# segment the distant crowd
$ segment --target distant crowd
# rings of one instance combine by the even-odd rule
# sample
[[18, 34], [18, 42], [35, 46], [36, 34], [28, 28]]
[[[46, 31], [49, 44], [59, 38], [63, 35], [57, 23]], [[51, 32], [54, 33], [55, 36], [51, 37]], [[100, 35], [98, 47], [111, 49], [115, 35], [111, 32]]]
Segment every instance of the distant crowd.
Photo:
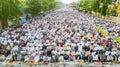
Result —
[[[23, 24], [22, 27], [16, 28], [15, 30], [9, 31], [9, 30], [2, 32], [2, 34], [0, 36], [0, 60], [3, 61], [13, 61], [32, 62], [42, 62], [49, 63], [62, 62], [67, 61], [65, 62], [73, 61], [77, 61], [81, 60], [91, 62], [95, 62], [99, 61], [104, 62], [111, 62], [115, 61], [120, 62], [120, 53], [117, 47], [119, 44], [112, 38], [116, 37], [120, 37], [120, 25], [112, 22], [108, 20], [104, 20], [100, 18], [96, 17], [86, 13], [80, 12], [79, 12], [73, 8], [68, 7], [64, 7], [56, 10], [48, 14], [44, 17], [41, 19], [38, 17], [34, 18], [28, 23]], [[100, 31], [95, 28], [98, 26], [99, 26], [103, 28], [104, 30], [108, 32], [109, 36], [104, 36]]]

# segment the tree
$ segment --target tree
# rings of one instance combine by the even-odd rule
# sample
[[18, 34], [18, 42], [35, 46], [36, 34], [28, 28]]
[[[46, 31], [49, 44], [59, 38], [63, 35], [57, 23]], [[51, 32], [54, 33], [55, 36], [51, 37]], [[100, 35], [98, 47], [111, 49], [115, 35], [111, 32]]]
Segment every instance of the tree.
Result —
[[41, 9], [41, 4], [40, 0], [26, 0], [26, 4], [28, 7], [28, 12], [29, 12], [34, 16], [38, 14], [39, 11], [40, 13]]
[[[111, 3], [112, 5], [112, 0], [80, 0], [80, 8], [81, 6], [83, 10], [89, 11], [93, 11], [97, 13], [99, 12], [100, 14], [105, 16], [107, 16], [105, 15], [110, 13], [107, 13], [108, 9], [108, 7]], [[102, 2], [102, 7], [100, 7], [101, 5]]]
[[19, 6], [20, 2], [17, 0], [1, 0], [0, 3], [0, 19], [3, 30], [4, 29], [8, 27], [8, 19], [12, 19], [18, 17], [20, 14], [21, 16], [21, 11], [19, 10]]
[[55, 0], [26, 0], [26, 3], [29, 9], [27, 10], [34, 16], [35, 16], [42, 12], [46, 12], [56, 7], [57, 3]]
[[107, 11], [107, 15], [110, 16], [108, 15], [113, 15], [114, 11], [113, 7], [110, 5], [109, 4]]
[[100, 7], [100, 0], [93, 0], [93, 4], [92, 7], [94, 12], [99, 12], [100, 8], [99, 5]]
[[57, 2], [54, 0], [49, 0], [48, 4], [49, 8], [48, 11], [54, 8], [55, 8], [58, 3], [59, 2]]
[[99, 7], [99, 0], [81, 0], [80, 3], [80, 8], [81, 6], [83, 10], [89, 11], [93, 11], [97, 12]]
[[117, 15], [119, 15], [120, 13], [120, 4], [118, 4], [117, 9], [116, 13], [117, 11]]
[[107, 13], [108, 15], [107, 10], [108, 9], [110, 9], [108, 7], [111, 3], [112, 5], [112, 0], [101, 0], [101, 1], [103, 4], [102, 9], [100, 10], [102, 10], [101, 14], [104, 16], [106, 16]]

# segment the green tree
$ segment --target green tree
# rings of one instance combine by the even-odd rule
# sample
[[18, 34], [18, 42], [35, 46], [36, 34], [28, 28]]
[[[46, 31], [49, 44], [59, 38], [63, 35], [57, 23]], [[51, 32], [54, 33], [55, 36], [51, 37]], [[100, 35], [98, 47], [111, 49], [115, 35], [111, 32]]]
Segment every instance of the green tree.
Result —
[[94, 12], [99, 12], [100, 8], [99, 5], [100, 7], [100, 0], [93, 0], [93, 3], [92, 8]]
[[93, 11], [97, 12], [99, 7], [99, 0], [81, 0], [80, 3], [80, 8], [81, 6], [83, 10], [89, 11]]
[[28, 7], [28, 12], [29, 12], [34, 16], [38, 14], [39, 11], [40, 13], [41, 9], [41, 4], [40, 0], [26, 0], [26, 3]]
[[8, 19], [12, 19], [18, 17], [20, 14], [21, 16], [21, 11], [19, 10], [19, 6], [20, 2], [17, 0], [0, 0], [0, 19], [3, 30], [4, 29], [8, 27]]
[[107, 13], [108, 15], [107, 11], [109, 8], [108, 7], [111, 3], [112, 5], [112, 0], [101, 0], [101, 3], [103, 3], [103, 5], [101, 9], [102, 10], [101, 14], [105, 16], [106, 16]]
[[48, 4], [49, 8], [48, 11], [55, 8], [57, 6], [58, 2], [54, 0], [49, 0]]
[[[112, 0], [80, 0], [80, 4], [79, 2], [80, 6], [78, 7], [82, 7], [83, 10], [89, 11], [93, 11], [97, 13], [98, 12], [103, 15], [105, 16], [107, 16], [105, 15], [110, 13], [107, 13], [108, 9], [108, 7], [111, 3], [112, 5]], [[102, 2], [102, 7], [100, 7], [101, 5]]]
[[46, 12], [56, 7], [57, 3], [55, 0], [26, 0], [26, 3], [29, 9], [27, 10], [34, 16], [35, 16], [39, 14], [41, 12]]

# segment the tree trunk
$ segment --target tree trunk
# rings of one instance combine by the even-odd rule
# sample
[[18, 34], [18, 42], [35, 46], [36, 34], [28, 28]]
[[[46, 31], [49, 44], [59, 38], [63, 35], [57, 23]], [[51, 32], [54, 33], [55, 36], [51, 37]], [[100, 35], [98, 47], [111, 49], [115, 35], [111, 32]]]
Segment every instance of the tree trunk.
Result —
[[1, 22], [2, 29], [4, 29], [8, 28], [8, 23], [7, 19], [1, 19], [0, 18]]

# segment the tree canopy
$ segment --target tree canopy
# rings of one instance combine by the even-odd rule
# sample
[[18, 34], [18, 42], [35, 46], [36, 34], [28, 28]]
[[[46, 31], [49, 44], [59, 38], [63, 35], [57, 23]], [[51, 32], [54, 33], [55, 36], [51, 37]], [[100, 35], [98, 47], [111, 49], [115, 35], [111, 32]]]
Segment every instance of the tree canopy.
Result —
[[40, 12], [45, 12], [50, 10], [56, 7], [57, 3], [55, 0], [26, 0], [26, 3], [28, 7], [28, 11], [34, 16], [38, 15]]
[[10, 19], [14, 18], [20, 15], [21, 15], [21, 11], [19, 9], [20, 2], [17, 0], [1, 0], [0, 3], [0, 18], [2, 26], [2, 28], [6, 28], [8, 25], [8, 24], [7, 20]]
[[98, 12], [102, 15], [106, 16], [106, 14], [109, 14], [107, 12], [109, 8], [108, 6], [111, 4], [112, 4], [112, 0], [80, 0], [80, 4], [79, 2], [80, 6], [78, 7], [82, 7], [83, 10], [87, 11], [91, 11]]

